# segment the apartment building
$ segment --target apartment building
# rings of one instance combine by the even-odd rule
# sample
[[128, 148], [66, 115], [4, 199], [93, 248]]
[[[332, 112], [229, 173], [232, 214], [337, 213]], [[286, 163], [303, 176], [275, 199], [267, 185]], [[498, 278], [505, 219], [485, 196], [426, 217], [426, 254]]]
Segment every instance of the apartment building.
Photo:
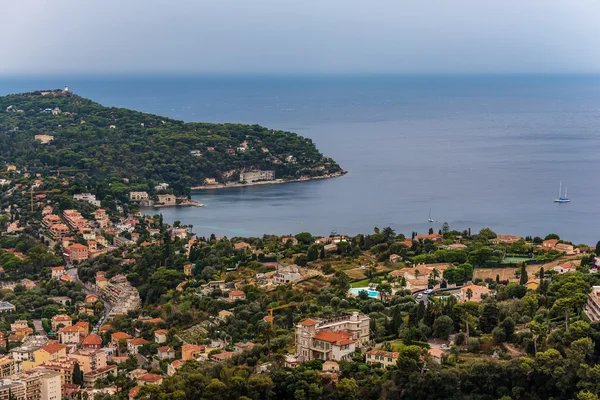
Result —
[[595, 322], [600, 321], [600, 286], [593, 286], [591, 291], [588, 295], [588, 299], [585, 308], [585, 313], [591, 322]]
[[89, 249], [87, 246], [77, 243], [66, 248], [64, 254], [65, 258], [68, 262], [83, 261], [89, 259]]
[[275, 178], [275, 172], [272, 170], [266, 170], [262, 171], [252, 171], [240, 173], [240, 182], [253, 183], [251, 182], [274, 180]]

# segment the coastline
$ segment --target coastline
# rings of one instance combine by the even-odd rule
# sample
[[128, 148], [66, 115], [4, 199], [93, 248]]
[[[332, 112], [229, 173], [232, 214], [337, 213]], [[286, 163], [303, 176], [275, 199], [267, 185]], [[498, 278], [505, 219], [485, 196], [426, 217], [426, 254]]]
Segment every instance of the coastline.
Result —
[[248, 183], [236, 183], [222, 184], [206, 186], [200, 186], [192, 187], [191, 190], [194, 191], [211, 190], [247, 187], [263, 185], [280, 184], [296, 182], [302, 182], [315, 180], [328, 179], [335, 178], [343, 176], [349, 172], [345, 170], [336, 173], [315, 177], [307, 177], [287, 180], [281, 179], [277, 179], [269, 181], [264, 181]]

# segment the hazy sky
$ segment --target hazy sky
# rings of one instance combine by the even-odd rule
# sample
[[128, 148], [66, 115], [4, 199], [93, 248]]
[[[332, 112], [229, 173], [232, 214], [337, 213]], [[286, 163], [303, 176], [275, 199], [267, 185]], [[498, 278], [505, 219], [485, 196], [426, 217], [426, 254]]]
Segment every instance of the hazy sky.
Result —
[[18, 0], [2, 2], [0, 13], [0, 35], [2, 42], [0, 57], [0, 75], [21, 74], [195, 72], [252, 73], [341, 72], [422, 73], [571, 72], [600, 73], [600, 0], [262, 0]]

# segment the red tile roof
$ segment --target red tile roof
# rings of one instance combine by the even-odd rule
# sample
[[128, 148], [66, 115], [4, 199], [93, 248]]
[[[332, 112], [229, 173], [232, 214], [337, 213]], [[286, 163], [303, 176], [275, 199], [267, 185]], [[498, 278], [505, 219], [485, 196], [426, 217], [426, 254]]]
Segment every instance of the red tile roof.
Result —
[[111, 335], [111, 340], [130, 339], [131, 337], [130, 335], [124, 332], [116, 332], [112, 334]]
[[52, 354], [56, 353], [64, 349], [66, 349], [66, 346], [62, 344], [56, 343], [51, 343], [41, 348], [47, 352], [47, 353]]
[[328, 331], [320, 331], [315, 335], [314, 339], [326, 342], [331, 343], [342, 345], [350, 344], [356, 341], [352, 339], [352, 335], [348, 332], [340, 331], [336, 332]]
[[305, 320], [299, 323], [305, 326], [310, 326], [315, 325], [318, 323], [310, 319], [306, 319], [308, 320]]
[[175, 351], [174, 349], [169, 346], [162, 346], [157, 349], [158, 352], [171, 352]]
[[234, 297], [245, 296], [245, 293], [242, 291], [233, 291], [229, 292], [229, 294], [230, 297]]
[[148, 374], [141, 375], [141, 376], [136, 379], [139, 381], [143, 381], [151, 383], [154, 383], [159, 381], [163, 378], [162, 377], [161, 375], [148, 373]]
[[148, 341], [142, 338], [138, 338], [128, 341], [133, 345], [144, 345], [149, 343]]
[[85, 345], [102, 345], [102, 338], [99, 336], [95, 334], [90, 334], [83, 340], [82, 344]]

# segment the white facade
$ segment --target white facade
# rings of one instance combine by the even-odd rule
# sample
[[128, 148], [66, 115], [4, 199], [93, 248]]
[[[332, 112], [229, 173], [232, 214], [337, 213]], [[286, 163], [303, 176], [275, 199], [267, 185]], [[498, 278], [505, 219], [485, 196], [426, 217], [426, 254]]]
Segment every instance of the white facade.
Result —
[[244, 182], [251, 183], [257, 181], [266, 181], [275, 179], [275, 175], [274, 171], [270, 170], [263, 171], [254, 171], [244, 172], [240, 174], [240, 182], [246, 181]]

